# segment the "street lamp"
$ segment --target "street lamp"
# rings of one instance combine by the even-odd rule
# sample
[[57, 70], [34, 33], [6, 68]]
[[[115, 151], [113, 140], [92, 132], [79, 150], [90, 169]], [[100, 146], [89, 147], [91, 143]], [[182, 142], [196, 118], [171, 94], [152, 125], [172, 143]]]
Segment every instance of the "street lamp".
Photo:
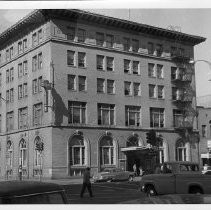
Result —
[[[198, 59], [200, 60], [191, 60], [190, 59], [189, 64], [194, 64], [194, 65], [198, 62], [204, 62], [208, 64], [211, 71], [211, 62], [203, 59]], [[211, 81], [211, 78], [209, 79], [207, 80], [210, 81]], [[211, 74], [210, 72], [209, 74]], [[209, 76], [211, 77], [211, 75]]]

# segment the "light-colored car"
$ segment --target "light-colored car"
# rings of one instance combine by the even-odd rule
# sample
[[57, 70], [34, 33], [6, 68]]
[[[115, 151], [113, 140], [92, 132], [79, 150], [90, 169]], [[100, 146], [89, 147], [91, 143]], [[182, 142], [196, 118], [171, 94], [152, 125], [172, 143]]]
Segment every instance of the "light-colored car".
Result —
[[19, 181], [13, 180], [15, 181], [4, 181], [0, 182], [0, 204], [68, 204], [68, 201], [66, 193], [63, 187], [57, 184], [34, 181]]
[[119, 168], [107, 168], [102, 171], [103, 172], [96, 173], [93, 177], [94, 182], [107, 181], [121, 181], [125, 180], [132, 181], [135, 175], [134, 172], [125, 171]]
[[211, 166], [207, 166], [206, 169], [202, 170], [202, 174], [204, 174], [211, 175]]

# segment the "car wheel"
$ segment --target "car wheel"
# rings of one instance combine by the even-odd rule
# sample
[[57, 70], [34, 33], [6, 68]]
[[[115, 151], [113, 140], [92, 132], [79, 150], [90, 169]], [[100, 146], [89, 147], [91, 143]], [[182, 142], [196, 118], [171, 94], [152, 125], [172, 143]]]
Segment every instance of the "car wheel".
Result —
[[153, 185], [152, 187], [151, 185], [147, 187], [146, 192], [146, 193], [148, 197], [154, 196], [158, 195], [157, 194]]
[[203, 194], [202, 189], [199, 187], [191, 187], [189, 191], [190, 194]]
[[128, 181], [133, 181], [133, 176], [129, 176]]

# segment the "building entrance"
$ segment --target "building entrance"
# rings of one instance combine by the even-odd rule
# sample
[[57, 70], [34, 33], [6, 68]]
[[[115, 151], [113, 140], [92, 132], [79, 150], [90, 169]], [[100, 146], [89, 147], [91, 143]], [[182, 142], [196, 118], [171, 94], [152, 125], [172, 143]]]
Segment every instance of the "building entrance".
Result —
[[[126, 156], [126, 169], [129, 171], [134, 171], [134, 166], [135, 164], [135, 168], [138, 169], [141, 167], [144, 172], [147, 173], [153, 173], [155, 168], [157, 164], [158, 156], [157, 158], [157, 153], [150, 151], [149, 148], [140, 149], [139, 147], [135, 147], [133, 148], [122, 148], [122, 152], [124, 152]], [[139, 170], [137, 170], [137, 175], [139, 175]]]

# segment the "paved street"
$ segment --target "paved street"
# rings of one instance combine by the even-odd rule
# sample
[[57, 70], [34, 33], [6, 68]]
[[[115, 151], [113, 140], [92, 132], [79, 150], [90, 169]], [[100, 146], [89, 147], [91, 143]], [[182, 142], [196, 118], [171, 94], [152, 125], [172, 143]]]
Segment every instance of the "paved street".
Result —
[[68, 194], [68, 199], [71, 204], [211, 204], [211, 195], [168, 195], [158, 196], [150, 198], [146, 197], [146, 195], [138, 190], [138, 182], [113, 182], [109, 183], [94, 183], [92, 186], [94, 197], [90, 198], [87, 191], [85, 193], [83, 198], [80, 198], [81, 184], [72, 184], [64, 186]]

